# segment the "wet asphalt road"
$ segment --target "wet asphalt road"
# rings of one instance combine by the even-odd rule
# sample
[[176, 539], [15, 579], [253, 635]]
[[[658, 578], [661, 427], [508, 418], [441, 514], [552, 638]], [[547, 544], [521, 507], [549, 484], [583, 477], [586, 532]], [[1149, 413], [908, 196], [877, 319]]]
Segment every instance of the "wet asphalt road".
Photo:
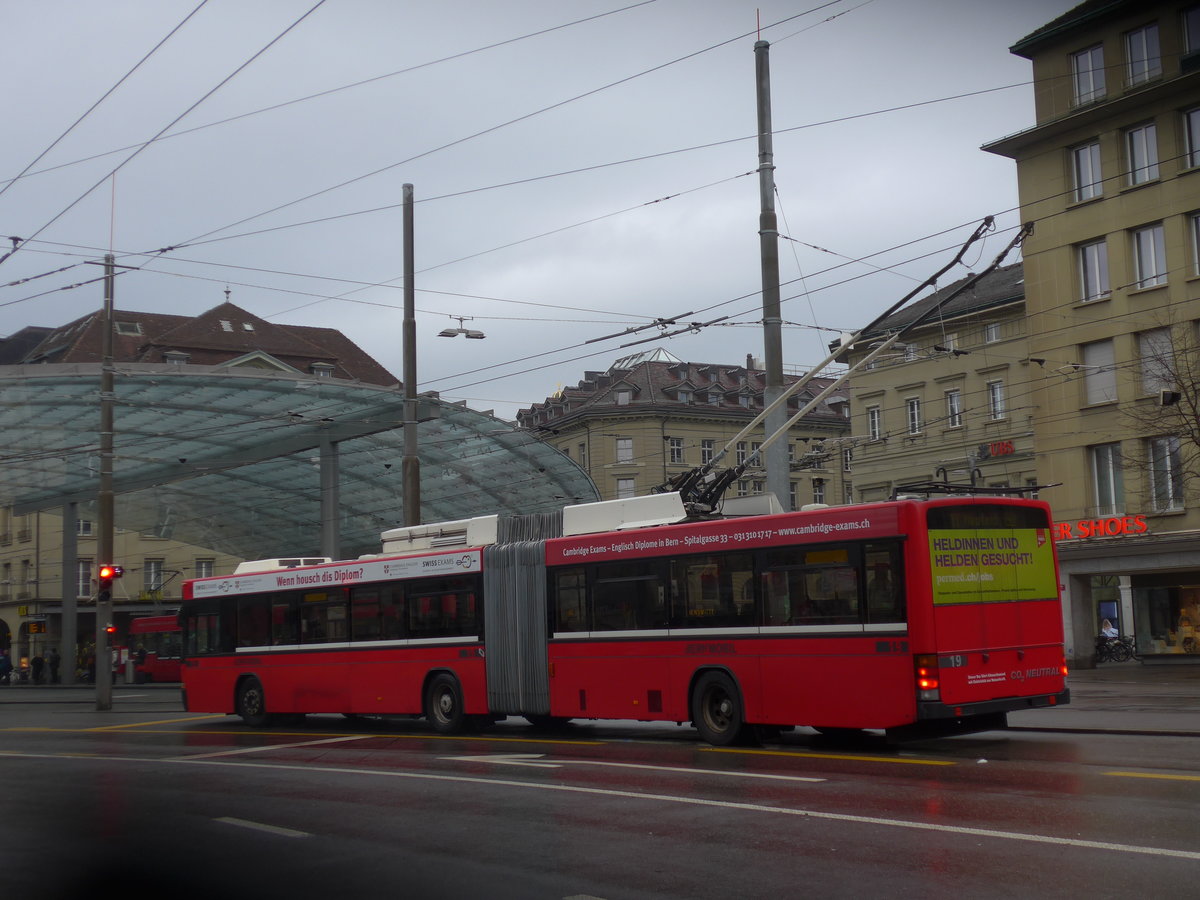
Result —
[[419, 897], [608, 898], [801, 896], [1039, 897], [1193, 895], [1200, 878], [1200, 737], [1189, 736], [1191, 694], [1151, 678], [1141, 687], [1121, 688], [1110, 673], [1099, 685], [1079, 678], [1079, 689], [1115, 706], [1113, 691], [1174, 696], [1173, 704], [1147, 699], [1148, 715], [1172, 716], [1170, 729], [1131, 731], [1012, 730], [889, 748], [878, 739], [835, 745], [803, 728], [766, 747], [719, 750], [698, 742], [692, 728], [632, 723], [578, 724], [562, 732], [536, 731], [515, 718], [479, 735], [448, 738], [431, 735], [420, 722], [361, 723], [324, 715], [287, 728], [253, 730], [230, 718], [186, 714], [166, 686], [118, 688], [111, 711], [97, 712], [86, 688], [18, 688], [0, 695], [0, 760], [4, 789], [0, 858], [6, 891], [70, 898], [102, 888], [153, 885], [168, 896]]

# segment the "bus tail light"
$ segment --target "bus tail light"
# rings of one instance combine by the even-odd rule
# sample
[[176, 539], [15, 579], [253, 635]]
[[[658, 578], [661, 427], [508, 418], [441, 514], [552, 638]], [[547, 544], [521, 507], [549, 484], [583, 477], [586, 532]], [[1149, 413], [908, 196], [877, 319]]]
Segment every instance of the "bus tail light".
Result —
[[917, 655], [915, 659], [915, 671], [918, 696], [919, 700], [934, 701], [940, 700], [940, 685], [937, 655]]

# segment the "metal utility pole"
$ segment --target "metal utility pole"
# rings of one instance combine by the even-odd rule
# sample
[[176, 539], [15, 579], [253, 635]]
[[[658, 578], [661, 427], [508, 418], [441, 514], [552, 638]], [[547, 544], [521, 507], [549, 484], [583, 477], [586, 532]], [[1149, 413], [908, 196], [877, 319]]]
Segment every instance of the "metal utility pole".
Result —
[[[778, 232], [774, 201], [775, 190], [770, 92], [769, 43], [760, 39], [754, 45], [756, 70], [760, 201], [760, 241], [765, 380], [764, 405], [769, 408], [784, 393], [780, 302]], [[787, 441], [777, 441], [768, 446], [764, 454], [767, 488], [787, 508], [790, 491], [790, 480]], [[774, 434], [785, 426], [787, 418], [786, 404], [780, 404], [779, 408], [772, 411], [765, 420], [765, 435]]]
[[416, 392], [417, 378], [416, 349], [415, 296], [414, 278], [415, 274], [413, 228], [413, 184], [402, 185], [403, 195], [404, 316], [402, 338], [404, 400], [402, 484], [405, 526], [421, 525], [420, 469], [417, 438], [418, 406]]
[[[99, 471], [97, 559], [98, 566], [113, 564], [114, 542], [113, 447], [114, 443], [114, 372], [113, 349], [114, 254], [105, 255], [104, 302], [102, 318], [102, 354], [100, 396]], [[95, 614], [95, 663], [96, 709], [102, 711], [112, 709], [113, 668], [111, 662], [107, 628], [113, 618], [111, 591], [106, 599], [102, 588], [98, 593]]]

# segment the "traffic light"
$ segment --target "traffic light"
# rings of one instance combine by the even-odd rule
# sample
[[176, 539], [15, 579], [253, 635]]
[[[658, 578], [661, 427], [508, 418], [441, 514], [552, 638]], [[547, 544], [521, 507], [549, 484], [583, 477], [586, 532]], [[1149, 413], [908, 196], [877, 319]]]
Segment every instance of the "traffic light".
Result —
[[117, 628], [114, 624], [110, 624], [106, 625], [104, 629], [105, 633], [109, 635], [113, 635], [117, 632]]
[[102, 564], [98, 570], [98, 584], [97, 603], [103, 603], [110, 602], [112, 598], [112, 585], [113, 579], [121, 577], [123, 573], [123, 567], [111, 564]]

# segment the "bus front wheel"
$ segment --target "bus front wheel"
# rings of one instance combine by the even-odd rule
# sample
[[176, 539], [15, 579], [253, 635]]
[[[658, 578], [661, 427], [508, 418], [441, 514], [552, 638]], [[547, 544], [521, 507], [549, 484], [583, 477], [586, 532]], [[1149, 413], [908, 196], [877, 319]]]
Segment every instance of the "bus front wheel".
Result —
[[694, 724], [703, 739], [714, 746], [727, 746], [737, 743], [742, 739], [745, 726], [742, 720], [742, 705], [736, 685], [728, 675], [716, 671], [705, 673], [696, 683], [692, 697], [692, 715]]
[[255, 676], [250, 676], [242, 681], [238, 688], [236, 704], [237, 713], [243, 720], [245, 724], [254, 727], [259, 727], [265, 725], [268, 719], [266, 710], [264, 690], [260, 681]]
[[428, 686], [425, 699], [425, 717], [434, 731], [443, 734], [454, 734], [463, 730], [465, 723], [461, 688], [453, 676], [444, 673], [435, 676]]

